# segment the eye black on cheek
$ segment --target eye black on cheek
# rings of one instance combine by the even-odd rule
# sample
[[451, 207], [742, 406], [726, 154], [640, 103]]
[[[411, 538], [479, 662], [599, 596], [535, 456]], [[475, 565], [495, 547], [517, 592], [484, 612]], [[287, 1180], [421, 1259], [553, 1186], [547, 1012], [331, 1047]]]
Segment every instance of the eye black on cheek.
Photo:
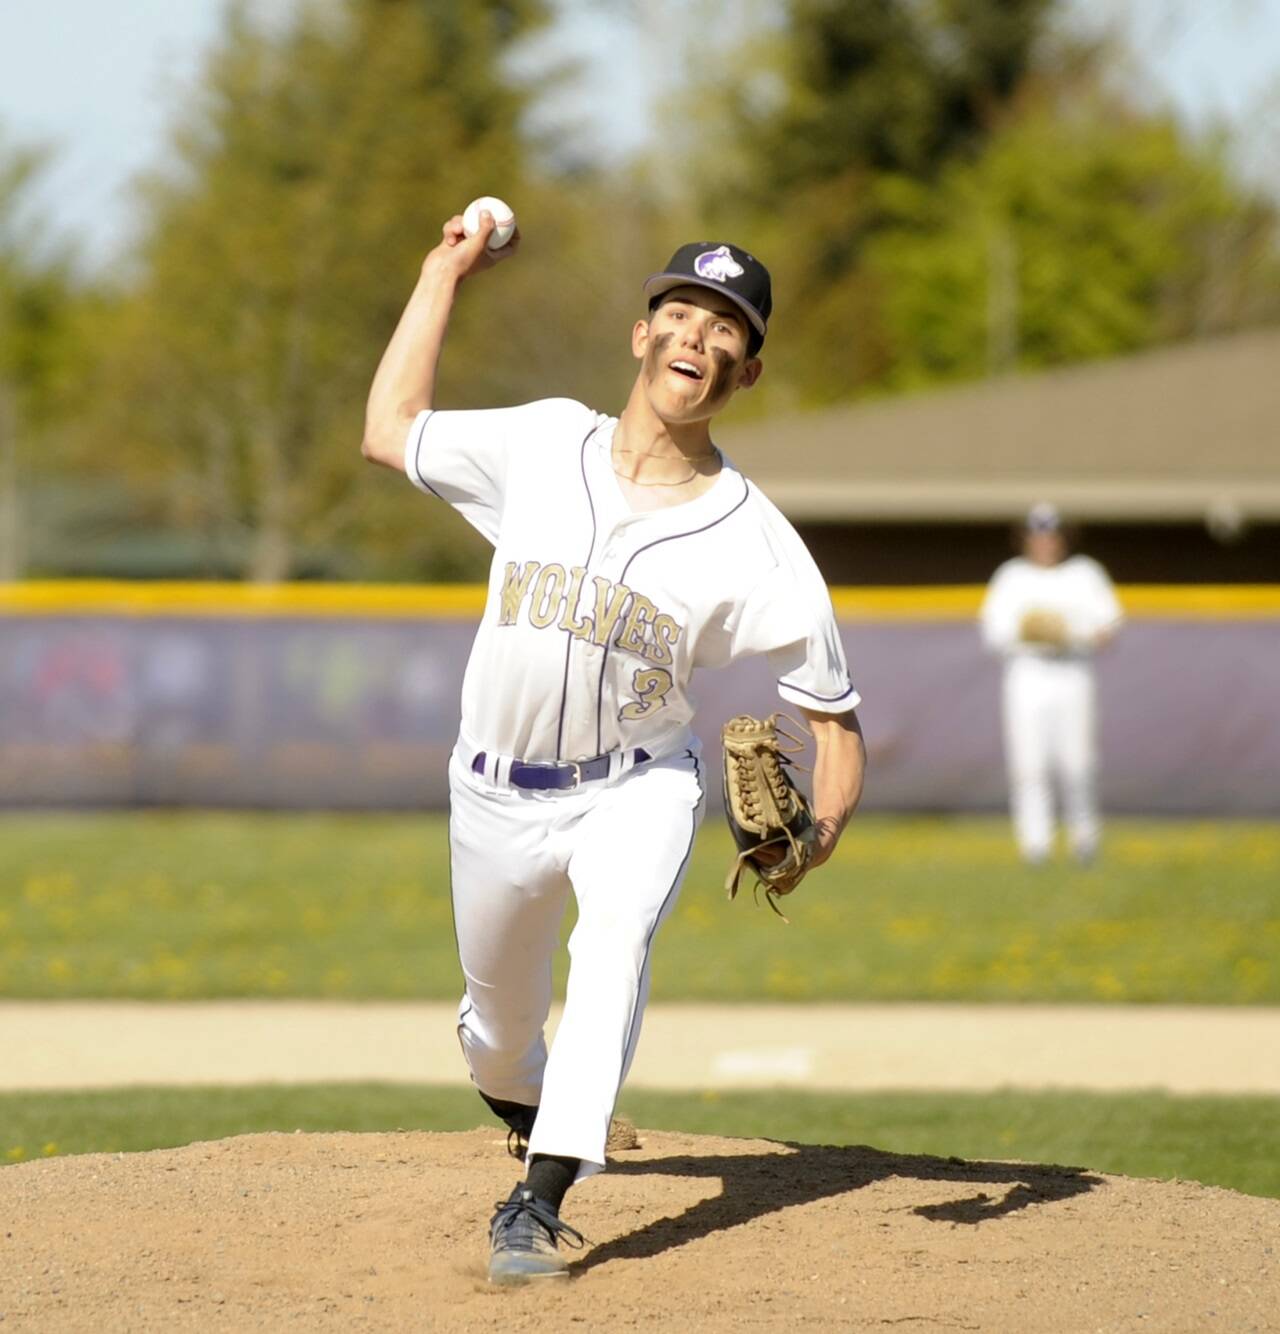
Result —
[[715, 366], [710, 393], [710, 397], [716, 398], [728, 387], [738, 367], [738, 361], [723, 349], [715, 348], [711, 352], [715, 362]]

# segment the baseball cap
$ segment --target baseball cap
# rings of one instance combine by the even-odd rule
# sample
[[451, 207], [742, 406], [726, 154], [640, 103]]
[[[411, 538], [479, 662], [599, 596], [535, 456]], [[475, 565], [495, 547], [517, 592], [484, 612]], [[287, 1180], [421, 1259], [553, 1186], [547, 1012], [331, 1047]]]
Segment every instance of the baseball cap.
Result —
[[754, 355], [763, 342], [772, 308], [771, 279], [767, 269], [750, 253], [729, 243], [707, 241], [685, 244], [677, 250], [663, 270], [650, 276], [645, 282], [643, 290], [650, 299], [650, 310], [662, 295], [680, 286], [694, 285], [724, 292], [745, 314], [753, 331], [748, 350]]
[[1056, 507], [1047, 502], [1041, 502], [1032, 506], [1027, 515], [1025, 522], [1025, 527], [1028, 532], [1055, 532], [1061, 529], [1061, 518]]

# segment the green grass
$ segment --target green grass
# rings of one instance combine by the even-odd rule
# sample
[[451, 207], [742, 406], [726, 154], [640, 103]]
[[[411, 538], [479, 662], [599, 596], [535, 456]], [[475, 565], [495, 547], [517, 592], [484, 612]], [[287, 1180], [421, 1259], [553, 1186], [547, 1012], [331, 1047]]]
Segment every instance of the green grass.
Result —
[[[1005, 820], [863, 818], [850, 827], [834, 859], [789, 901], [790, 928], [747, 898], [728, 904], [721, 888], [730, 845], [719, 820], [706, 822], [679, 907], [658, 939], [653, 994], [662, 999], [1101, 1001], [1280, 1004], [1280, 823], [1112, 821], [1102, 862], [1088, 871], [1065, 864], [1035, 871], [1017, 863]], [[16, 997], [452, 997], [460, 989], [449, 901], [445, 822], [440, 816], [130, 812], [114, 814], [10, 814], [0, 817], [0, 994]]]
[[[1280, 1198], [1280, 1162], [1273, 1149], [1280, 1140], [1280, 1099], [1260, 1097], [1179, 1097], [1161, 1094], [989, 1093], [823, 1095], [788, 1091], [690, 1095], [644, 1092], [626, 1093], [620, 1107], [642, 1127], [821, 1144], [865, 1144], [889, 1152], [1068, 1165], [1134, 1176], [1187, 1179]], [[0, 1094], [0, 1158], [12, 1162], [48, 1154], [142, 1150], [259, 1131], [368, 1131], [402, 1129], [458, 1130], [491, 1123], [470, 1090], [459, 1088], [371, 1084], [221, 1089], [130, 1089], [95, 1092]]]

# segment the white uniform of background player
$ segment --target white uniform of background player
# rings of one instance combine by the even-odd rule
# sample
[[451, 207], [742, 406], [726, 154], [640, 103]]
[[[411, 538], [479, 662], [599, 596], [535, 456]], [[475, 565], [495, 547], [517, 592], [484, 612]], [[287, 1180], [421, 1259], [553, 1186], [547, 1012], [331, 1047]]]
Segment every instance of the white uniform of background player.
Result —
[[[631, 332], [641, 369], [620, 420], [564, 398], [487, 411], [434, 411], [434, 368], [457, 281], [495, 261], [453, 218], [431, 256], [371, 389], [364, 451], [453, 506], [494, 545], [487, 600], [463, 686], [461, 732], [450, 765], [453, 908], [465, 986], [458, 1029], [476, 1087], [514, 1127], [521, 1107], [530, 1112], [528, 1180], [493, 1217], [490, 1277], [502, 1281], [563, 1273], [557, 1212], [567, 1184], [602, 1169], [611, 1113], [640, 1036], [655, 933], [674, 905], [704, 810], [704, 765], [693, 731], [695, 674], [755, 654], [769, 654], [782, 698], [806, 713], [818, 739], [814, 787], [820, 862], [828, 856], [861, 791], [863, 755], [851, 683], [826, 588], [809, 554], [783, 515], [711, 445], [709, 417], [759, 374], [758, 350], [771, 304], [767, 271], [746, 251], [711, 243], [683, 247], [644, 288], [656, 306]], [[578, 902], [565, 1007], [550, 1055], [542, 1034], [552, 995], [552, 959], [570, 893]]]
[[1036, 505], [1027, 516], [1023, 555], [1001, 564], [988, 585], [980, 616], [985, 645], [1004, 657], [1003, 730], [1013, 823], [1020, 851], [1027, 862], [1040, 863], [1051, 854], [1054, 829], [1053, 782], [1060, 783], [1064, 819], [1073, 855], [1087, 863], [1096, 853], [1100, 830], [1097, 795], [1096, 714], [1092, 654], [1117, 631], [1123, 616], [1108, 574], [1098, 562], [1084, 555], [1067, 555], [1058, 515], [1051, 505]]

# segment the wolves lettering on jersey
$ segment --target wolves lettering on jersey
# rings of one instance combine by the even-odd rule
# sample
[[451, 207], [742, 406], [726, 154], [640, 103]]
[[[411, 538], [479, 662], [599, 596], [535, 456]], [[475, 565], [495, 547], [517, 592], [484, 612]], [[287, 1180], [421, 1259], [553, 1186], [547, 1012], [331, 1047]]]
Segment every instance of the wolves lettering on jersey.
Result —
[[[525, 619], [538, 630], [552, 627], [602, 648], [610, 645], [639, 656], [652, 666], [637, 668], [631, 681], [635, 699], [623, 704], [618, 713], [619, 720], [637, 722], [663, 706], [674, 683], [670, 668], [674, 663], [674, 649], [685, 629], [673, 616], [659, 611], [649, 597], [598, 575], [591, 576], [592, 587], [584, 593], [585, 567], [573, 566], [567, 572], [561, 564], [530, 562], [506, 562], [500, 594], [498, 625], [515, 626], [523, 611]], [[588, 604], [585, 614], [580, 606], [584, 597]]]
[[635, 653], [656, 666], [670, 667], [674, 661], [673, 651], [685, 630], [671, 615], [660, 612], [651, 600], [622, 584], [597, 575], [591, 577], [592, 588], [586, 591], [587, 610], [582, 609], [586, 569], [574, 565], [568, 572], [559, 564], [506, 563], [500, 599], [499, 626], [515, 625], [522, 609], [528, 622], [539, 629], [553, 626], [602, 648], [611, 643], [622, 650]]

